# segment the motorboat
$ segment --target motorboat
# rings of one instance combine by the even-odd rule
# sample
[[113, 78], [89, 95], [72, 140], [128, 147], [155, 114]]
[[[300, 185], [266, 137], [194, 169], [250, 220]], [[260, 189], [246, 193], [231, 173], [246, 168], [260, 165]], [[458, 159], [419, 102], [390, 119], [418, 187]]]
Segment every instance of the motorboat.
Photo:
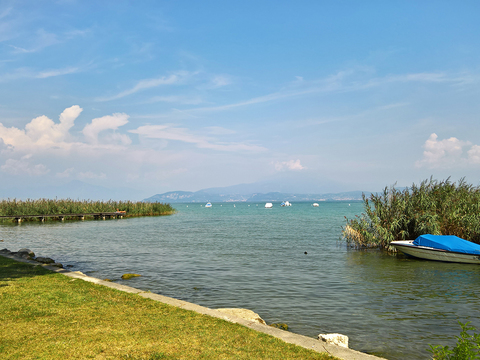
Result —
[[290, 202], [288, 201], [284, 201], [286, 202], [282, 202], [281, 205], [282, 206], [292, 206]]
[[205, 206], [205, 208], [209, 208], [213, 206], [212, 205], [209, 201]]
[[265, 208], [272, 208], [273, 206], [273, 204], [271, 203], [266, 203], [265, 206]]
[[435, 235], [428, 234], [419, 236], [416, 240], [391, 241], [390, 245], [405, 254], [415, 257], [423, 259], [450, 262], [463, 263], [480, 264], [480, 245], [471, 242], [452, 235]]
[[317, 203], [313, 203], [312, 206], [315, 207], [319, 207], [319, 204]]

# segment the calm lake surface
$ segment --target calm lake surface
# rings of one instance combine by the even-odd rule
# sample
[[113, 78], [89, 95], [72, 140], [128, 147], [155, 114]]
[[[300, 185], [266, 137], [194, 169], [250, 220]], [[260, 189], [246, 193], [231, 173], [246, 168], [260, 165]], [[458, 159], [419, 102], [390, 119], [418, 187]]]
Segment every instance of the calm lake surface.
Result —
[[[128, 285], [212, 308], [227, 307], [248, 308], [258, 313], [267, 323], [286, 322], [292, 332], [314, 337], [321, 333], [341, 333], [349, 336], [351, 348], [391, 359], [429, 359], [428, 344], [454, 345], [460, 332], [458, 321], [469, 321], [480, 330], [479, 266], [415, 260], [375, 251], [350, 250], [340, 238], [345, 216], [352, 218], [364, 210], [361, 202], [320, 202], [320, 207], [312, 207], [310, 203], [295, 203], [290, 207], [281, 207], [276, 203], [272, 209], [264, 209], [264, 203], [214, 203], [210, 209], [198, 204], [173, 204], [179, 213], [171, 216], [122, 219], [101, 221], [37, 222], [14, 225], [0, 225], [0, 247], [15, 251], [27, 246], [38, 256], [47, 256], [97, 278], [109, 278]], [[140, 273], [142, 277], [124, 281], [119, 278], [129, 272]]]

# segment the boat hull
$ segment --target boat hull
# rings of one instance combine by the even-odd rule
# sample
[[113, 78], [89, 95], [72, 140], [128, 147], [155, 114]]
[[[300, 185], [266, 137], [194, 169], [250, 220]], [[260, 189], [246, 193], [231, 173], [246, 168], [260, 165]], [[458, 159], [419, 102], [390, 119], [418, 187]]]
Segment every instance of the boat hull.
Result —
[[457, 252], [453, 252], [445, 250], [432, 248], [413, 245], [413, 241], [393, 241], [389, 244], [394, 247], [398, 250], [406, 254], [417, 258], [431, 260], [447, 262], [463, 263], [476, 264], [480, 264], [480, 256], [472, 254], [463, 253]]

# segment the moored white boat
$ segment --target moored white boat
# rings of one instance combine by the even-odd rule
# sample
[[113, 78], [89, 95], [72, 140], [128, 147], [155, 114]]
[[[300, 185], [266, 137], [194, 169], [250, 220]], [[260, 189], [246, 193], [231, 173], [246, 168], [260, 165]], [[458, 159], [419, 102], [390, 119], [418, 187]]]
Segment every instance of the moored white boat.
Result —
[[212, 207], [212, 205], [209, 201], [205, 206], [207, 208]]
[[292, 206], [290, 202], [288, 201], [284, 201], [286, 202], [282, 202], [281, 205], [282, 206]]
[[313, 203], [312, 206], [315, 207], [319, 207], [319, 204], [317, 203]]
[[266, 203], [265, 206], [265, 208], [272, 208], [273, 206], [273, 204], [271, 203]]
[[415, 240], [393, 241], [389, 244], [398, 250], [408, 255], [423, 259], [450, 262], [480, 264], [480, 245], [468, 241], [455, 236], [439, 235], [422, 235]]

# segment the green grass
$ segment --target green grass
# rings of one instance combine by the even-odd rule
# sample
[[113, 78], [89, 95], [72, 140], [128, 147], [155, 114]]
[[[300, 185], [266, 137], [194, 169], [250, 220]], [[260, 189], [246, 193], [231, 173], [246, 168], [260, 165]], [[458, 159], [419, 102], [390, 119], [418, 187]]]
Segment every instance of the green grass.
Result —
[[83, 281], [73, 279], [38, 266], [17, 262], [0, 256], [0, 354], [2, 359], [283, 359], [337, 359], [326, 354], [322, 354], [287, 343], [268, 335], [260, 333], [239, 325], [171, 306], [135, 295]]
[[101, 201], [62, 199], [39, 199], [35, 200], [29, 199], [24, 201], [13, 199], [9, 199], [0, 201], [0, 216], [40, 215], [65, 214], [79, 214], [105, 212], [126, 211], [126, 217], [139, 216], [143, 216], [166, 215], [173, 214], [175, 211], [170, 204], [125, 201]]

